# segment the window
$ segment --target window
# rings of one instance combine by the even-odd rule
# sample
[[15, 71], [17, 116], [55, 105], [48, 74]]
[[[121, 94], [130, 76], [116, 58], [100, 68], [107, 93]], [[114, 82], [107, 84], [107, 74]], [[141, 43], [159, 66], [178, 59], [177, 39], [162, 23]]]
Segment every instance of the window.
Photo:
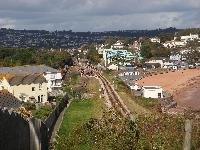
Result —
[[52, 79], [56, 78], [55, 77], [55, 74], [51, 74], [50, 77]]
[[35, 87], [32, 87], [32, 91], [35, 91]]
[[43, 101], [43, 95], [41, 95], [41, 99], [40, 99], [42, 103]]
[[39, 84], [39, 90], [41, 90], [42, 86], [42, 84]]
[[38, 96], [38, 103], [40, 103], [40, 96]]

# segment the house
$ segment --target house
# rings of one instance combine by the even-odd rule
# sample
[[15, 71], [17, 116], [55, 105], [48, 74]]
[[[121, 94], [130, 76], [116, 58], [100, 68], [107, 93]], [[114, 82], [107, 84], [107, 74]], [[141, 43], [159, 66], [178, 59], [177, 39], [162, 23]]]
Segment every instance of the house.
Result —
[[199, 35], [197, 34], [191, 34], [190, 32], [190, 35], [184, 36], [179, 37], [181, 38], [181, 41], [186, 41], [184, 42], [197, 40], [199, 39]]
[[170, 61], [166, 62], [164, 62], [163, 67], [163, 68], [168, 69], [174, 68], [173, 67], [174, 63]]
[[98, 54], [102, 55], [104, 50], [105, 45], [103, 43], [101, 46], [97, 47]]
[[112, 48], [117, 49], [123, 49], [124, 47], [124, 43], [119, 40], [114, 44], [113, 43]]
[[141, 47], [141, 43], [137, 41], [134, 41], [132, 45], [129, 45], [129, 49], [131, 49], [135, 51], [139, 51]]
[[177, 41], [173, 40], [171, 41], [167, 41], [164, 43], [163, 44], [164, 47], [169, 48], [181, 47], [185, 47], [187, 43], [188, 42], [182, 41]]
[[132, 90], [138, 91], [141, 90], [141, 87], [136, 83], [130, 86], [131, 91]]
[[7, 67], [1, 67], [0, 70], [0, 74], [11, 74], [15, 75], [26, 74], [43, 74], [43, 75], [47, 81], [48, 82], [47, 87], [48, 85], [48, 91], [51, 92], [54, 90], [60, 90], [62, 86], [62, 77], [61, 72], [56, 69], [43, 65], [27, 65], [25, 66]]
[[47, 82], [45, 78], [42, 74], [38, 74], [20, 75], [10, 75], [6, 74], [8, 75], [1, 75], [0, 77], [1, 82], [1, 86], [0, 89], [2, 90], [6, 90], [12, 94], [17, 98], [23, 102], [31, 101], [34, 102], [43, 103], [47, 102], [48, 97], [47, 86]]
[[[163, 68], [165, 60], [166, 61], [166, 58], [163, 57], [152, 57], [149, 61], [145, 62], [145, 64], [147, 64], [147, 65], [150, 64], [151, 65], [151, 64], [160, 64], [160, 67]], [[154, 67], [157, 68], [157, 67]], [[158, 66], [156, 65], [156, 66]]]
[[150, 38], [150, 41], [154, 43], [160, 43], [160, 41], [161, 43], [160, 38], [156, 37], [152, 38]]
[[4, 108], [5, 107], [9, 109], [17, 109], [21, 107], [21, 101], [14, 96], [6, 90], [0, 90], [0, 108]]
[[159, 86], [143, 86], [142, 89], [143, 97], [148, 98], [155, 98], [155, 99], [159, 98], [163, 98], [163, 89]]
[[171, 61], [181, 61], [182, 55], [179, 53], [171, 53], [170, 58]]
[[119, 68], [117, 65], [113, 64], [109, 65], [107, 68], [110, 70], [118, 70]]
[[122, 66], [129, 65], [130, 65], [130, 62], [135, 60], [136, 56], [133, 53], [126, 50], [119, 50], [109, 49], [105, 49], [103, 52], [103, 57], [105, 64], [105, 66], [109, 65], [111, 63], [116, 63]]

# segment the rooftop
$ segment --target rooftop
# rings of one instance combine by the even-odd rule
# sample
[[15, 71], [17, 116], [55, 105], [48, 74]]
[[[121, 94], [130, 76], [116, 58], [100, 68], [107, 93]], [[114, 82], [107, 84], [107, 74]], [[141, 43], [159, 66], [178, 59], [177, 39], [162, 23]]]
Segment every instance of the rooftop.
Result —
[[143, 86], [144, 89], [161, 89], [161, 87], [157, 86]]
[[4, 90], [0, 90], [0, 107], [5, 108], [3, 107], [7, 107], [9, 109], [11, 108], [16, 109], [20, 107], [21, 107], [21, 102], [15, 97], [10, 93], [8, 91]]
[[0, 74], [30, 74], [41, 73], [52, 72], [56, 72], [54, 73], [58, 72], [58, 70], [44, 65], [37, 65], [33, 66], [35, 65], [31, 66], [27, 65], [28, 66], [24, 66], [8, 67], [1, 67], [0, 70]]
[[44, 78], [42, 74], [30, 74], [28, 75], [17, 75], [7, 76], [9, 77], [5, 76], [5, 77], [11, 86], [20, 85], [20, 84], [24, 85], [28, 85], [33, 83], [36, 84], [47, 82], [45, 78]]

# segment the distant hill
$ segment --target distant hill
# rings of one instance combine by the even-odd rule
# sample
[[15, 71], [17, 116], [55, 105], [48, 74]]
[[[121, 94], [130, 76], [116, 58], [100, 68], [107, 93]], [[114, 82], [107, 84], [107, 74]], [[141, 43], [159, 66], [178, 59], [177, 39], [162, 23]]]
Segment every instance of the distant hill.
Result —
[[152, 37], [160, 35], [162, 33], [169, 33], [173, 35], [177, 32], [183, 31], [180, 29], [172, 28], [172, 27], [170, 28], [163, 29], [147, 30], [124, 30], [116, 31], [94, 32], [73, 32], [72, 30], [66, 31], [54, 31], [52, 32], [44, 30], [18, 30], [1, 28], [0, 31], [0, 46], [4, 47], [15, 48], [28, 48], [32, 47], [41, 48], [77, 48], [84, 44], [99, 44], [103, 42], [106, 38], [111, 37], [118, 39], [116, 38], [126, 37], [130, 39], [142, 37]]

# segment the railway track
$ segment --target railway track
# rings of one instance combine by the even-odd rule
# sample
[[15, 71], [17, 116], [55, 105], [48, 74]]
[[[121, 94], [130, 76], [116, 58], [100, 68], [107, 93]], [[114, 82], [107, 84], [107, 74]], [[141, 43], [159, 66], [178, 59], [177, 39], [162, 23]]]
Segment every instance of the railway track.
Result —
[[109, 101], [110, 101], [113, 108], [117, 113], [123, 117], [131, 119], [132, 117], [132, 115], [128, 109], [125, 105], [120, 99], [119, 97], [114, 90], [108, 80], [99, 73], [96, 73], [97, 77], [101, 80], [105, 88], [105, 92], [107, 93]]

